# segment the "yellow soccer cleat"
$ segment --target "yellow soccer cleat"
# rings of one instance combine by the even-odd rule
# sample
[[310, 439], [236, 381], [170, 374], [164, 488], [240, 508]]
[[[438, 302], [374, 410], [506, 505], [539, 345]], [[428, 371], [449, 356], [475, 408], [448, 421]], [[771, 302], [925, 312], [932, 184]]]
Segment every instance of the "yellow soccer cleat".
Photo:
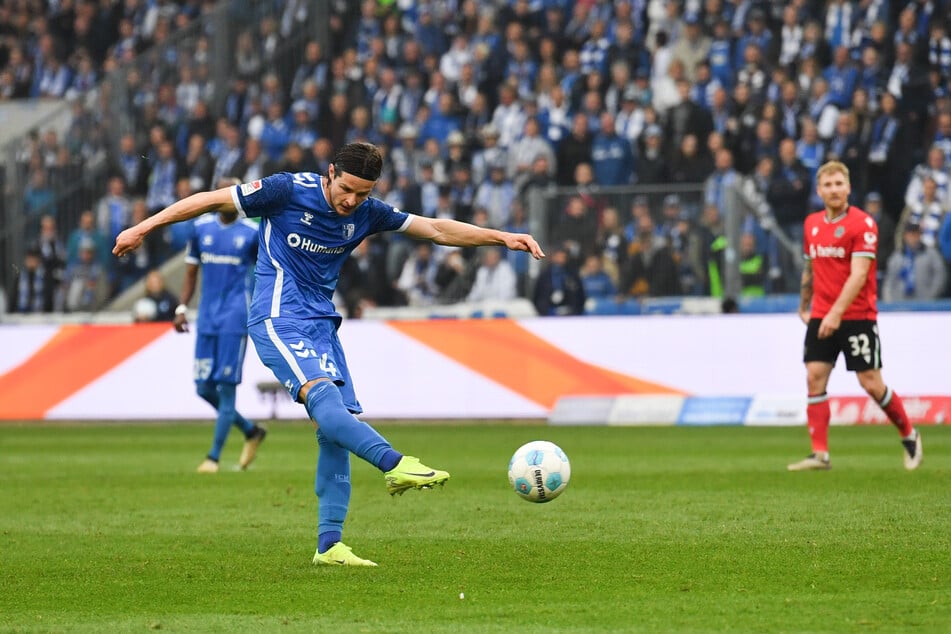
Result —
[[266, 437], [267, 431], [264, 427], [256, 426], [249, 437], [245, 441], [239, 461], [239, 466], [242, 470], [246, 469], [252, 463], [256, 456], [257, 450], [260, 445]]
[[377, 567], [376, 563], [372, 561], [358, 557], [352, 552], [351, 548], [340, 542], [339, 541], [324, 553], [316, 552], [313, 560], [313, 564], [324, 565], [354, 566]]
[[219, 463], [209, 458], [207, 458], [197, 467], [197, 473], [202, 474], [214, 474], [219, 472]]
[[433, 469], [422, 464], [417, 458], [410, 456], [404, 456], [395, 468], [385, 473], [386, 487], [390, 495], [401, 494], [410, 489], [429, 489], [437, 485], [443, 485], [450, 477], [449, 472]]

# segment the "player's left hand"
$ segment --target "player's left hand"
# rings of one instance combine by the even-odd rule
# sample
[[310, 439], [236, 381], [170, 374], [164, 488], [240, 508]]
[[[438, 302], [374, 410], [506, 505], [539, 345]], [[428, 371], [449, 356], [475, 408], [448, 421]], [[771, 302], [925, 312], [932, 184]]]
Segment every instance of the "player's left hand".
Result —
[[115, 245], [112, 251], [113, 254], [120, 257], [138, 248], [142, 243], [144, 239], [144, 235], [135, 227], [131, 227], [118, 234]]
[[824, 339], [833, 335], [839, 328], [841, 324], [841, 316], [829, 313], [822, 320], [819, 327], [818, 334], [819, 339]]
[[526, 251], [530, 253], [535, 259], [543, 259], [545, 255], [535, 239], [530, 234], [517, 234], [509, 233], [505, 235], [505, 246], [511, 250]]

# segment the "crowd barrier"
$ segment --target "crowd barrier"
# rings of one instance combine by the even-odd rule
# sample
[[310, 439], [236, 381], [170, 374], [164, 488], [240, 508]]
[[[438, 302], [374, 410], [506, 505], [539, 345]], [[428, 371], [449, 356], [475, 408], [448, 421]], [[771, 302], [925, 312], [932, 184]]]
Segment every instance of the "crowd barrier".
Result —
[[[357, 393], [368, 419], [527, 419], [563, 421], [573, 399], [584, 397], [596, 403], [592, 422], [703, 424], [796, 424], [804, 421], [805, 381], [801, 358], [804, 327], [795, 314], [681, 315], [504, 319], [346, 320], [340, 330]], [[179, 335], [168, 324], [0, 325], [0, 420], [164, 420], [213, 418], [212, 409], [194, 393], [192, 378], [194, 332]], [[880, 320], [886, 381], [912, 405], [913, 415], [943, 422], [948, 405], [951, 358], [951, 312], [882, 313]], [[238, 396], [238, 408], [250, 418], [304, 419], [304, 409], [284, 396], [262, 388], [274, 385], [274, 377], [260, 362], [250, 343]], [[874, 422], [876, 407], [868, 405], [854, 377], [839, 364], [828, 385], [836, 419]]]

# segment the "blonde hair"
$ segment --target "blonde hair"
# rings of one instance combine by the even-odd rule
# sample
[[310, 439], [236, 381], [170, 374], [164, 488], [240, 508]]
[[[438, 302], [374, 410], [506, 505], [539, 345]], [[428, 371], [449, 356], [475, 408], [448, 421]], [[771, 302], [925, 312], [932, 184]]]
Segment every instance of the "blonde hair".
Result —
[[829, 161], [820, 166], [816, 174], [816, 182], [818, 183], [824, 175], [829, 174], [840, 173], [845, 177], [846, 181], [849, 181], [849, 170], [841, 161]]

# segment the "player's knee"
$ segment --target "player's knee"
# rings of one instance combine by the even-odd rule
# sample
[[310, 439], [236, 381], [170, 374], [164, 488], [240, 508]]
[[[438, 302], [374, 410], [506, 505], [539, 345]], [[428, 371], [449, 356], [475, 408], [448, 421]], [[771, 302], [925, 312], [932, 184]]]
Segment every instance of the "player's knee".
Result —
[[217, 402], [217, 390], [214, 383], [206, 381], [196, 383], [196, 391], [199, 396], [206, 401], [211, 402]]
[[308, 395], [313, 387], [322, 382], [329, 382], [329, 379], [322, 377], [308, 381], [302, 385], [298, 392], [297, 401], [306, 405]]

